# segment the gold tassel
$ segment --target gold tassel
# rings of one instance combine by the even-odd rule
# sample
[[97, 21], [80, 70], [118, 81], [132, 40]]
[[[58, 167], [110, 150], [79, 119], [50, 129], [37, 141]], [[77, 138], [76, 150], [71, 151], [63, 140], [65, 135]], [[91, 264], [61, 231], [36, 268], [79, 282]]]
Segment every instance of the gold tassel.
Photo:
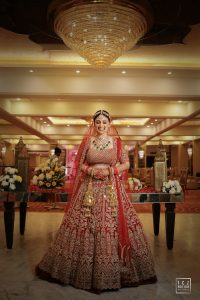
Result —
[[93, 194], [92, 180], [92, 176], [93, 174], [91, 173], [90, 181], [89, 181], [87, 190], [83, 199], [82, 205], [84, 206], [85, 210], [85, 215], [86, 217], [90, 217], [91, 215], [91, 207], [94, 205], [95, 201]]
[[111, 174], [111, 168], [109, 168], [110, 176], [110, 182], [107, 187], [107, 195], [109, 200], [109, 204], [112, 210], [112, 216], [115, 217], [117, 216], [118, 200], [116, 190], [112, 181]]

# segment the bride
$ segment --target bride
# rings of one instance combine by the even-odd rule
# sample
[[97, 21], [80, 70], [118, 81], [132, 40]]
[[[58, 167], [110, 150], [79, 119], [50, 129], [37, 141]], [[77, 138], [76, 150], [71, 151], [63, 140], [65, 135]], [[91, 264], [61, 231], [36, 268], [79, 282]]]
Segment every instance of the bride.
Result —
[[110, 116], [108, 112], [104, 110], [98, 110], [93, 117], [93, 123], [88, 133], [84, 138], [79, 148], [76, 161], [76, 172], [75, 181], [73, 185], [73, 192], [71, 200], [67, 206], [63, 220], [54, 240], [41, 261], [36, 268], [36, 273], [40, 278], [51, 281], [72, 285], [77, 288], [100, 291], [125, 287], [137, 286], [141, 284], [153, 283], [157, 281], [151, 251], [140, 221], [125, 191], [121, 178], [122, 172], [129, 169], [129, 162], [128, 157], [122, 146], [121, 141], [114, 128], [111, 124]]

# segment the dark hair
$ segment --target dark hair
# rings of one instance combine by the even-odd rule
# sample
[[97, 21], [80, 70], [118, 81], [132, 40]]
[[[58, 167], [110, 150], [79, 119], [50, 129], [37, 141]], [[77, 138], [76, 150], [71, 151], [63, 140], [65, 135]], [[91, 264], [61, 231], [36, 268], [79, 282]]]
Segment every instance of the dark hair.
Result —
[[93, 119], [95, 123], [96, 118], [101, 115], [105, 116], [109, 121], [110, 123], [110, 115], [107, 111], [103, 110], [99, 110], [94, 114]]
[[58, 156], [60, 156], [61, 152], [62, 152], [60, 148], [59, 147], [55, 147], [54, 150], [54, 154]]

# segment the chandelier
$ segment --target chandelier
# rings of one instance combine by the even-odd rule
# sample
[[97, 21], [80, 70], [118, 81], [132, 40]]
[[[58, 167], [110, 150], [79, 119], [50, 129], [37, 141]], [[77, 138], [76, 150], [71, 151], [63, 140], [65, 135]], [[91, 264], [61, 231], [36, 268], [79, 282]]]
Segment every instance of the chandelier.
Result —
[[84, 1], [80, 0], [73, 0], [69, 1], [63, 0], [53, 0], [50, 5], [48, 11], [48, 19], [52, 22], [55, 33], [59, 36], [68, 47], [78, 53], [82, 57], [86, 59], [88, 63], [98, 68], [104, 68], [110, 65], [120, 56], [126, 51], [134, 47], [139, 40], [145, 35], [152, 25], [152, 18], [151, 9], [146, 0], [88, 0]]

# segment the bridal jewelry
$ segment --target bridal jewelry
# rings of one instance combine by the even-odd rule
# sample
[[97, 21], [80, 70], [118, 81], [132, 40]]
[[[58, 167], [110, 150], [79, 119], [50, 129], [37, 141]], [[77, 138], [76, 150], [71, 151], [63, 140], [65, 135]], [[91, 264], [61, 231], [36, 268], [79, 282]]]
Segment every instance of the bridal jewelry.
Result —
[[92, 142], [93, 146], [96, 150], [103, 150], [107, 148], [108, 148], [111, 143], [111, 142], [107, 137], [101, 138], [96, 137]]

